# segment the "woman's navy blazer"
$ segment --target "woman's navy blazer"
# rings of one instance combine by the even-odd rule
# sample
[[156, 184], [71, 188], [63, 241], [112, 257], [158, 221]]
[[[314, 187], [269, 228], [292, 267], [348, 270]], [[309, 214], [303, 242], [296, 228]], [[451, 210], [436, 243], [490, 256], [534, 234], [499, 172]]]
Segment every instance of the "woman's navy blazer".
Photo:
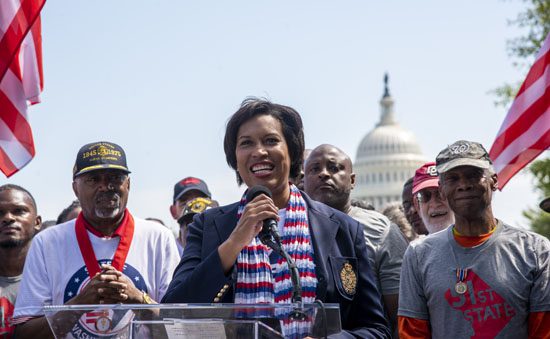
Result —
[[[346, 331], [340, 334], [344, 337], [379, 338], [391, 337], [381, 302], [381, 297], [376, 284], [372, 269], [369, 264], [362, 224], [343, 213], [311, 199], [302, 192], [306, 204], [314, 252], [314, 260], [318, 282], [316, 293], [317, 298], [325, 303], [339, 303], [340, 307], [342, 328]], [[237, 224], [237, 215], [238, 203], [207, 210], [201, 214], [196, 215], [189, 227], [187, 242], [181, 261], [174, 273], [173, 279], [162, 301], [164, 303], [212, 303], [216, 301], [229, 304], [234, 301], [233, 279], [231, 274], [225, 275], [217, 249], [229, 236]], [[354, 293], [348, 293], [351, 288], [344, 288], [341, 273], [346, 263], [352, 266], [357, 278], [357, 285]], [[222, 297], [215, 300], [220, 291], [224, 292]]]

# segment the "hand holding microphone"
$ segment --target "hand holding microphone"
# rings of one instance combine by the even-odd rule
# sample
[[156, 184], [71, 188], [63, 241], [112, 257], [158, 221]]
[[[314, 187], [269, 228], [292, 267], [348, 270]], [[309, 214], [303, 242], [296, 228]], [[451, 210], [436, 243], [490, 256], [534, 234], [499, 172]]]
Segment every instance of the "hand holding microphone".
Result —
[[[278, 231], [278, 210], [271, 198], [271, 193], [269, 189], [263, 186], [258, 185], [249, 189], [246, 196], [247, 204], [236, 227], [233, 231], [228, 240], [221, 245], [218, 249], [225, 273], [230, 270], [239, 253], [244, 246], [248, 245], [255, 236], [258, 236], [261, 242], [275, 251], [287, 262], [291, 275], [291, 279], [293, 287], [292, 302], [297, 303], [301, 302], [302, 298], [301, 293], [301, 284], [299, 278], [299, 272], [295, 263], [287, 252], [283, 249]], [[293, 316], [298, 319], [304, 316], [299, 311]], [[238, 246], [230, 246], [235, 243]], [[227, 255], [231, 250], [231, 255]]]
[[[227, 272], [231, 269], [238, 255], [244, 247], [250, 243], [254, 237], [255, 237], [262, 231], [264, 220], [271, 219], [275, 220], [275, 226], [278, 218], [278, 210], [273, 201], [268, 195], [260, 193], [248, 199], [238, 223], [227, 240], [221, 244], [218, 250], [224, 271]], [[270, 191], [266, 189], [268, 193]]]
[[[281, 244], [278, 229], [278, 223], [276, 219], [272, 218], [268, 218], [263, 220], [262, 227], [258, 235], [259, 239], [266, 245], [279, 252]], [[247, 201], [251, 201], [258, 196], [264, 195], [270, 198], [272, 197], [271, 191], [267, 188], [261, 185], [257, 185], [249, 189], [246, 196]], [[279, 248], [273, 248], [273, 244], [270, 243], [273, 242]]]

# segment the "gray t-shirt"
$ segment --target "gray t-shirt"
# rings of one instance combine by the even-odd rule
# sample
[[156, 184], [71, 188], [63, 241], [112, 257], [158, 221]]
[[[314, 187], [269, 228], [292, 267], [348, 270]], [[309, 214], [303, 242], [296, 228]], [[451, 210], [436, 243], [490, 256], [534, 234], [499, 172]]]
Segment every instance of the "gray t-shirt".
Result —
[[352, 206], [348, 215], [363, 224], [366, 243], [369, 250], [368, 254], [370, 263], [373, 270], [377, 277], [378, 286], [382, 295], [399, 294], [399, 288], [402, 260], [408, 244], [407, 240], [396, 225], [392, 223], [381, 213]]
[[20, 283], [22, 275], [11, 277], [6, 277], [0, 276], [0, 338], [9, 338], [14, 328], [9, 325], [13, 312], [16, 298]]
[[[497, 227], [492, 236], [482, 244], [471, 248], [464, 248], [455, 241], [451, 227], [411, 243], [405, 254], [402, 270], [398, 316], [429, 320], [433, 338], [526, 338], [528, 334], [528, 316], [530, 312], [550, 312], [550, 241], [542, 236], [528, 231], [517, 229], [498, 221]], [[456, 267], [469, 269], [465, 281], [468, 290], [463, 294], [459, 294], [454, 290], [457, 283]]]

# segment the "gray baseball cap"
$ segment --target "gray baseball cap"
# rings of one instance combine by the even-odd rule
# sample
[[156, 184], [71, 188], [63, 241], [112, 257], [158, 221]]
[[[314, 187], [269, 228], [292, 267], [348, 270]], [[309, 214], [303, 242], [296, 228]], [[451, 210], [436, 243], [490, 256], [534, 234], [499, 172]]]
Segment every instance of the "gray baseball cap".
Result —
[[492, 168], [492, 162], [487, 151], [485, 149], [480, 143], [463, 140], [459, 140], [448, 146], [439, 153], [436, 158], [436, 168], [439, 173], [443, 173], [460, 166], [472, 166], [484, 169]]

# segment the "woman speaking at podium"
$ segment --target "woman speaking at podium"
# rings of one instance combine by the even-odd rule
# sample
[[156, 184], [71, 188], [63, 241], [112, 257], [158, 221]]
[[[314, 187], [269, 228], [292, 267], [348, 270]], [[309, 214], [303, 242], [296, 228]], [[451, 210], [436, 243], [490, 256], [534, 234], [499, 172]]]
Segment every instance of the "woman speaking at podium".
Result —
[[295, 261], [301, 287], [302, 302], [311, 303], [318, 299], [325, 303], [339, 303], [343, 335], [378, 338], [390, 336], [376, 284], [368, 260], [362, 225], [347, 215], [313, 200], [290, 183], [290, 178], [299, 175], [303, 163], [304, 143], [303, 125], [300, 115], [292, 108], [260, 99], [247, 99], [227, 123], [224, 144], [227, 162], [236, 172], [239, 185], [244, 183], [250, 191], [260, 185], [268, 189], [250, 197], [245, 191], [242, 200], [233, 204], [208, 210], [196, 216], [190, 225], [185, 251], [171, 283], [162, 301], [166, 303], [290, 303], [294, 301], [292, 273], [283, 257], [260, 241], [264, 220], [275, 220], [273, 233], [279, 233], [283, 249]]

